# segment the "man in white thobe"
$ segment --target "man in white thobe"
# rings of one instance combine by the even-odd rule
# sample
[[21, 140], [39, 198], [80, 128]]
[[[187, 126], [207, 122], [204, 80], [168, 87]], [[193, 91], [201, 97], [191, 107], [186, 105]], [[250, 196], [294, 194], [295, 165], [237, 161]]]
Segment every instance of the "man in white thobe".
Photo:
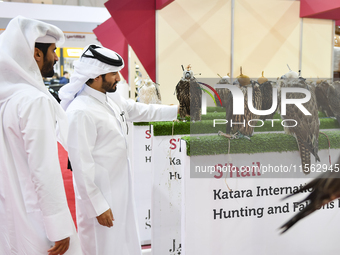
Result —
[[66, 145], [67, 131], [68, 126], [66, 114], [44, 85], [42, 76], [47, 77], [53, 75], [53, 66], [58, 59], [55, 53], [56, 43], [62, 43], [64, 39], [63, 32], [58, 28], [46, 23], [18, 16], [10, 21], [6, 29], [0, 36], [0, 182], [0, 255], [55, 255], [59, 254], [82, 255], [79, 241], [67, 203], [58, 156], [56, 126], [58, 126], [60, 141]]
[[71, 82], [63, 87], [60, 92], [61, 103], [67, 113], [69, 122], [69, 135], [68, 142], [69, 156], [74, 176], [78, 230], [83, 253], [87, 255], [141, 255], [141, 249], [135, 214], [130, 167], [128, 156], [127, 129], [126, 121], [155, 121], [174, 120], [177, 116], [177, 106], [147, 105], [123, 99], [116, 91], [117, 82], [121, 79], [118, 72], [124, 67], [123, 59], [116, 53], [106, 48], [95, 45], [90, 45], [84, 49], [82, 57], [74, 63], [75, 71], [71, 78]]

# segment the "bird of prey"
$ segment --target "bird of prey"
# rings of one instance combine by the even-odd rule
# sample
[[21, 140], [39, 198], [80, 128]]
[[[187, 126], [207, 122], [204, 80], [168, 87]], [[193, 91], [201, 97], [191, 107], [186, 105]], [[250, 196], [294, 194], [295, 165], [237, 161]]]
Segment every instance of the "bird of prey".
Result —
[[332, 166], [332, 172], [330, 169], [322, 174], [317, 178], [316, 178], [297, 191], [290, 195], [286, 197], [286, 198], [313, 188], [313, 190], [307, 197], [303, 199], [300, 203], [307, 201], [308, 205], [287, 222], [281, 226], [282, 231], [281, 234], [285, 232], [300, 220], [310, 214], [319, 209], [324, 205], [330, 202], [335, 199], [340, 198], [340, 173], [339, 169], [340, 163], [340, 156], [336, 164]]
[[251, 125], [252, 126], [248, 125], [248, 121], [259, 118], [259, 116], [251, 112], [248, 107], [248, 93], [247, 88], [252, 86], [252, 104], [255, 109], [261, 110], [262, 102], [262, 98], [260, 89], [258, 84], [253, 81], [252, 82], [248, 76], [242, 74], [242, 68], [241, 73], [237, 78], [233, 84], [239, 87], [243, 94], [244, 98], [244, 115], [233, 115], [233, 97], [231, 93], [228, 94], [227, 102], [226, 107], [226, 121], [227, 119], [226, 132], [228, 134], [233, 134], [238, 133], [239, 136], [244, 136], [249, 139], [249, 137], [253, 135], [254, 130], [255, 122], [252, 122]]
[[188, 65], [187, 70], [183, 70], [183, 76], [176, 86], [176, 90], [177, 98], [180, 104], [179, 109], [180, 118], [184, 119], [186, 116], [190, 116], [192, 121], [197, 121], [201, 120], [201, 109], [202, 91], [199, 84], [194, 76], [190, 65]]
[[[227, 103], [227, 99], [228, 95], [230, 92], [227, 88], [217, 88], [216, 90], [218, 94], [219, 95], [222, 102], [222, 106], [220, 103], [217, 97], [217, 95], [214, 95], [216, 103], [217, 106], [222, 107], [220, 106], [225, 107]], [[229, 73], [227, 76], [221, 77], [220, 75], [220, 79], [221, 78], [217, 84], [230, 84], [230, 80]]]
[[[298, 144], [302, 165], [301, 167], [305, 174], [309, 174], [310, 158], [310, 152], [314, 155], [317, 161], [320, 161], [318, 154], [318, 145], [319, 125], [318, 112], [315, 93], [313, 89], [306, 83], [305, 79], [299, 77], [297, 73], [292, 71], [288, 71], [290, 72], [281, 77], [280, 84], [281, 87], [302, 88], [309, 90], [311, 94], [310, 100], [302, 105], [312, 114], [310, 115], [305, 115], [295, 104], [287, 104], [286, 109], [286, 115], [282, 115], [282, 110], [281, 115], [282, 119], [287, 121], [285, 125], [290, 127], [284, 127], [285, 133], [293, 135], [296, 139]], [[287, 99], [295, 99], [304, 98], [306, 94], [300, 93], [287, 93], [286, 95]]]
[[[262, 72], [262, 75], [257, 81], [259, 85], [262, 97], [262, 103], [261, 110], [266, 110], [270, 109], [273, 103], [273, 83], [263, 76], [264, 72]], [[264, 120], [267, 119], [272, 119], [276, 111], [276, 108], [275, 111], [272, 113], [268, 115], [264, 115], [260, 116], [260, 119]]]
[[139, 90], [139, 95], [140, 101], [141, 103], [150, 104], [161, 104], [161, 95], [159, 89], [158, 84], [155, 83], [150, 79], [149, 78], [145, 80], [143, 85]]

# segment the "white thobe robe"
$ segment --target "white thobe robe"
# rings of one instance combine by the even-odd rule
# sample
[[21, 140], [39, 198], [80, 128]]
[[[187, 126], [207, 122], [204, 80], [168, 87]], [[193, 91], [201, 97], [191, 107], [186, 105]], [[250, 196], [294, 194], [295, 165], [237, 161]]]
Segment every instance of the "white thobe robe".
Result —
[[56, 119], [52, 99], [31, 85], [25, 84], [16, 84], [17, 92], [13, 92], [13, 96], [0, 101], [0, 227], [0, 255], [48, 255], [47, 250], [53, 246], [54, 242], [71, 236], [71, 242], [69, 250], [64, 254], [75, 255], [81, 255], [79, 241], [67, 203], [58, 157], [56, 134]]
[[[132, 183], [128, 156], [127, 129], [126, 121], [155, 121], [174, 120], [177, 116], [177, 106], [147, 105], [125, 100], [117, 93], [109, 93], [105, 94], [86, 86], [84, 90], [75, 98], [66, 111], [70, 125], [68, 143], [69, 154], [74, 176], [78, 230], [83, 253], [87, 255], [132, 255], [141, 254], [141, 249], [136, 221], [132, 190]], [[109, 209], [111, 208], [114, 218], [113, 227], [109, 228], [99, 224], [96, 217]]]
[[48, 34], [59, 42], [63, 41], [63, 32], [59, 29], [46, 23], [18, 16], [10, 21], [6, 29], [0, 36], [0, 255], [48, 255], [47, 250], [57, 241], [70, 237], [70, 247], [66, 254], [71, 255], [81, 255], [81, 248], [67, 203], [58, 157], [56, 133], [59, 133], [60, 142], [65, 146], [66, 142], [68, 124], [66, 115], [60, 106], [48, 91], [43, 82], [40, 70], [34, 57], [34, 46], [36, 39], [44, 37]]

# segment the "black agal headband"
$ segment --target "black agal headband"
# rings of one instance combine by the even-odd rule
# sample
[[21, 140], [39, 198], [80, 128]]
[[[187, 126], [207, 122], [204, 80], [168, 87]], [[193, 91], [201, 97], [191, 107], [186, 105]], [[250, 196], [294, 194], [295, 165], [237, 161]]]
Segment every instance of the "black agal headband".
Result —
[[[118, 59], [119, 60], [110, 58], [98, 52], [96, 49], [102, 47], [100, 47], [96, 45], [90, 45], [87, 50], [83, 53], [81, 57], [88, 58], [93, 58], [98, 60], [106, 64], [114, 66], [119, 67], [123, 65], [123, 61], [121, 57], [117, 54]], [[87, 55], [85, 54], [89, 51], [91, 52], [93, 56], [89, 55]]]

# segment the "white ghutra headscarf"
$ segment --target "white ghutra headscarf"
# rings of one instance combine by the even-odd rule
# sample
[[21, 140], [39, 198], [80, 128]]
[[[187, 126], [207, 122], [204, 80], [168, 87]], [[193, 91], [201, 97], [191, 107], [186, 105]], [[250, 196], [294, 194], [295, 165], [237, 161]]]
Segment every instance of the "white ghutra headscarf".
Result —
[[84, 48], [82, 55], [79, 60], [74, 62], [74, 72], [71, 77], [70, 82], [62, 87], [59, 91], [59, 97], [61, 100], [60, 104], [65, 111], [69, 105], [74, 99], [83, 89], [86, 81], [90, 79], [94, 79], [100, 75], [105, 74], [112, 72], [117, 72], [121, 70], [124, 66], [124, 62], [121, 56], [115, 52], [109, 49], [96, 45], [89, 45]]
[[20, 15], [10, 21], [5, 31], [0, 36], [0, 104], [6, 101], [27, 85], [31, 85], [51, 98], [56, 115], [57, 127], [57, 136], [60, 143], [66, 148], [66, 143], [68, 128], [67, 117], [65, 113], [53, 96], [49, 92], [43, 82], [40, 70], [34, 58], [35, 42], [48, 43], [54, 43], [58, 46], [64, 43], [64, 34], [58, 27], [36, 20], [25, 18]]

